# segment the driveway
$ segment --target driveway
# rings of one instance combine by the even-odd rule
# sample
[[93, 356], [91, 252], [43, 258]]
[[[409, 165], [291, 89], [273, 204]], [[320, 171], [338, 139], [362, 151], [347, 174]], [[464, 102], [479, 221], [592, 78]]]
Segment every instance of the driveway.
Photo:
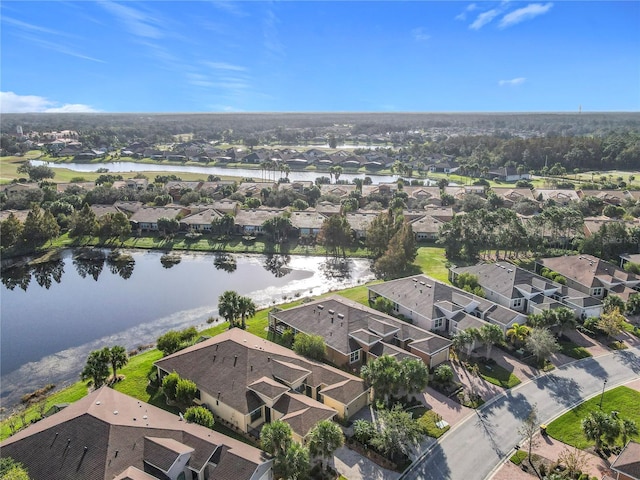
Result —
[[533, 405], [537, 405], [541, 423], [546, 423], [576, 405], [601, 392], [604, 380], [608, 380], [607, 387], [612, 388], [640, 377], [640, 350], [636, 347], [612, 353], [597, 357], [580, 360], [565, 365], [505, 392], [484, 405], [472, 416], [466, 418], [427, 450], [420, 460], [401, 477], [405, 479], [430, 479], [434, 480], [451, 479], [461, 479], [480, 480], [489, 477], [502, 460], [512, 453], [514, 446], [523, 441], [518, 431]]

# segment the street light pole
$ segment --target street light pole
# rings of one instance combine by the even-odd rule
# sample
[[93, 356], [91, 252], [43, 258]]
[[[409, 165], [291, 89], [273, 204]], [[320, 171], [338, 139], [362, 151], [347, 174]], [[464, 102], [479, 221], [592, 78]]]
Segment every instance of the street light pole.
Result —
[[605, 390], [607, 382], [607, 381], [605, 378], [603, 385], [603, 387], [600, 400], [599, 405], [600, 410], [602, 410], [602, 405], [603, 397]]

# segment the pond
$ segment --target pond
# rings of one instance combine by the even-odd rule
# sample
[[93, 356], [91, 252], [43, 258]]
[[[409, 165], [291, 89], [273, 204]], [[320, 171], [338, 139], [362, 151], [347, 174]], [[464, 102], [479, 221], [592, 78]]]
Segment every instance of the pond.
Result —
[[[261, 169], [237, 168], [229, 168], [212, 166], [208, 167], [203, 166], [154, 164], [130, 162], [77, 163], [57, 163], [38, 160], [31, 160], [31, 164], [35, 166], [46, 165], [52, 168], [64, 168], [79, 172], [95, 172], [104, 167], [111, 173], [139, 172], [143, 171], [172, 172], [183, 172], [219, 176], [233, 176], [245, 178], [252, 178], [257, 181], [262, 180], [264, 174]], [[373, 184], [395, 182], [401, 177], [397, 175], [382, 175], [358, 173], [342, 173], [339, 179], [351, 182], [356, 178], [362, 179], [366, 176], [371, 177]], [[329, 172], [292, 170], [288, 176], [291, 181], [313, 181], [317, 178], [323, 176], [329, 177]], [[425, 185], [435, 183], [424, 178]], [[276, 172], [276, 182], [281, 173]], [[272, 181], [274, 173], [269, 172]]]
[[247, 255], [228, 255], [180, 253], [179, 263], [166, 262], [161, 251], [126, 251], [125, 261], [118, 261], [105, 250], [65, 250], [51, 261], [39, 264], [18, 266], [2, 271], [1, 303], [2, 333], [0, 340], [1, 396], [3, 405], [12, 405], [24, 394], [50, 383], [58, 385], [77, 380], [89, 352], [95, 349], [119, 344], [131, 349], [154, 342], [159, 335], [170, 329], [181, 329], [193, 325], [204, 329], [210, 317], [217, 318], [217, 299], [224, 290], [235, 290], [240, 294], [250, 296], [259, 307], [356, 285], [373, 278], [367, 259], [350, 259], [336, 262], [323, 257]]

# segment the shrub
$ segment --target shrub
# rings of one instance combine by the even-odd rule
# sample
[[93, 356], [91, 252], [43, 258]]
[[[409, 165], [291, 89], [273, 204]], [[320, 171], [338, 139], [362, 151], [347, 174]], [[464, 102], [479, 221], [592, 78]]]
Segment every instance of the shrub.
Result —
[[187, 409], [184, 416], [187, 421], [201, 425], [211, 429], [214, 425], [214, 417], [211, 411], [206, 408], [202, 406], [195, 406]]
[[175, 401], [176, 399], [176, 390], [177, 384], [180, 379], [179, 375], [175, 371], [165, 376], [162, 380], [162, 388], [165, 395], [168, 400]]
[[438, 366], [435, 370], [434, 375], [436, 381], [440, 383], [448, 383], [453, 379], [454, 375], [453, 369], [449, 365], [443, 364]]

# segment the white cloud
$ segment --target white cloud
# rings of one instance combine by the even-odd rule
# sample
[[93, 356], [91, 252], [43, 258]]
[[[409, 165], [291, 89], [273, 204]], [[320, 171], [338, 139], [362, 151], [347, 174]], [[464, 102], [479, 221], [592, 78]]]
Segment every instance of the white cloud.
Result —
[[120, 20], [126, 27], [129, 32], [140, 37], [158, 39], [164, 37], [159, 20], [153, 16], [150, 12], [143, 12], [128, 6], [109, 1], [99, 3], [102, 6]]
[[505, 28], [536, 17], [546, 13], [552, 8], [553, 4], [551, 2], [544, 4], [536, 3], [530, 4], [525, 7], [515, 10], [505, 15], [501, 20], [499, 26], [501, 28]]
[[423, 28], [419, 27], [421, 28], [416, 28], [412, 30], [412, 37], [417, 41], [424, 41], [428, 40], [432, 37], [431, 36], [425, 32]]
[[456, 20], [465, 21], [467, 17], [467, 13], [471, 12], [477, 9], [479, 7], [474, 3], [470, 3], [465, 9], [465, 10], [455, 17]]
[[2, 18], [2, 22], [19, 28], [23, 30], [54, 35], [65, 36], [71, 36], [64, 32], [58, 31], [21, 21], [10, 17], [5, 16]]
[[508, 80], [501, 80], [498, 82], [499, 86], [517, 86], [523, 84], [526, 80], [526, 78], [522, 77], [518, 77]]
[[469, 28], [473, 30], [478, 30], [487, 24], [491, 22], [494, 18], [500, 14], [500, 11], [496, 9], [492, 9], [478, 15], [474, 21], [474, 22], [470, 24]]
[[49, 113], [90, 113], [99, 111], [86, 104], [60, 104], [60, 102], [52, 101], [45, 97], [33, 95], [19, 95], [13, 92], [0, 92], [0, 112], [5, 113], [36, 113], [40, 112]]
[[219, 70], [239, 71], [243, 72], [247, 70], [245, 67], [224, 62], [212, 62], [208, 61], [204, 64], [214, 69]]

